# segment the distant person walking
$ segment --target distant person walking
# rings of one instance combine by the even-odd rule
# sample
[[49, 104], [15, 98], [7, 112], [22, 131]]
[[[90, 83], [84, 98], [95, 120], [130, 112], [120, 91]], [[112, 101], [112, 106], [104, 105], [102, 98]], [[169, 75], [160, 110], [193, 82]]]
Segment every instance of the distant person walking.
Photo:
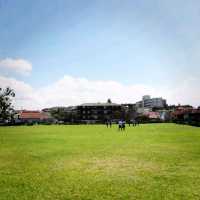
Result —
[[123, 119], [122, 124], [122, 130], [125, 131], [126, 123]]
[[108, 119], [106, 122], [106, 126], [108, 129], [109, 124]]
[[122, 122], [123, 124], [122, 120], [119, 120], [118, 123], [118, 130], [121, 131], [122, 131]]
[[136, 126], [137, 124], [137, 120], [134, 119], [133, 122], [133, 126]]
[[112, 126], [112, 121], [110, 119], [109, 123], [110, 129]]

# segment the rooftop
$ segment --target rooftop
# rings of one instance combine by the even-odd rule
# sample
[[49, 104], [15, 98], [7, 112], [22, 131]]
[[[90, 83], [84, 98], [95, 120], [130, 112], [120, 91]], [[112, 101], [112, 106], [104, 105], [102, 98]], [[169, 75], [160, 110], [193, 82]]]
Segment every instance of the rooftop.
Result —
[[22, 119], [46, 119], [50, 118], [50, 115], [46, 113], [38, 111], [23, 111], [19, 114], [19, 118]]
[[83, 104], [79, 105], [81, 106], [121, 106], [119, 104], [113, 103], [85, 103]]

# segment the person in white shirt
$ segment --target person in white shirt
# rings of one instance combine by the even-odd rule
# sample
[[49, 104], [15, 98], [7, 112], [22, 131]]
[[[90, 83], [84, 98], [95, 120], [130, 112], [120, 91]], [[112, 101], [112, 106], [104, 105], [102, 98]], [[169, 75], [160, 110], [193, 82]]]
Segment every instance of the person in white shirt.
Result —
[[119, 120], [118, 125], [118, 130], [121, 131], [122, 130], [122, 126], [123, 124], [122, 120]]

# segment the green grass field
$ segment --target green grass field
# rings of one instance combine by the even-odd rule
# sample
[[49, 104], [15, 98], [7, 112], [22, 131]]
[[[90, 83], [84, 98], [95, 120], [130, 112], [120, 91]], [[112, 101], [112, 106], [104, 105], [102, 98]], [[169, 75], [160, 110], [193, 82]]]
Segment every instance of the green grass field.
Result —
[[10, 127], [0, 127], [0, 200], [41, 200], [45, 199], [60, 200], [75, 199], [92, 200], [96, 199], [109, 200], [143, 199], [150, 200], [173, 200], [177, 199], [184, 200], [190, 200], [200, 199], [200, 128], [170, 124], [150, 124], [137, 127], [127, 127], [126, 131], [122, 133], [118, 132], [115, 125], [111, 129], [101, 125], [59, 126], [32, 126]]

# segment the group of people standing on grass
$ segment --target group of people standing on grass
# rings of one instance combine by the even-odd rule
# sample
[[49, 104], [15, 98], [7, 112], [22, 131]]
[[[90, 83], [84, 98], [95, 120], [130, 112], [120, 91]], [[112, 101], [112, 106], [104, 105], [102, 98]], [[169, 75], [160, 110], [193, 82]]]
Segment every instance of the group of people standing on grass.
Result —
[[[118, 130], [121, 131], [125, 131], [126, 125], [126, 121], [121, 119], [118, 121]], [[128, 121], [129, 127], [132, 123], [133, 126], [135, 126], [139, 125], [139, 121], [138, 121], [134, 119], [135, 120]], [[110, 127], [111, 129], [112, 125], [112, 121], [111, 120], [107, 120], [106, 123], [107, 128]]]
[[118, 130], [121, 131], [125, 131], [126, 123], [124, 120], [119, 120], [118, 125]]
[[107, 128], [110, 127], [111, 129], [112, 125], [112, 121], [111, 120], [107, 120], [106, 123]]
[[[138, 121], [134, 119], [133, 121], [132, 119], [132, 125], [135, 126], [139, 125], [139, 121]], [[129, 124], [129, 126], [130, 126], [130, 125]]]

